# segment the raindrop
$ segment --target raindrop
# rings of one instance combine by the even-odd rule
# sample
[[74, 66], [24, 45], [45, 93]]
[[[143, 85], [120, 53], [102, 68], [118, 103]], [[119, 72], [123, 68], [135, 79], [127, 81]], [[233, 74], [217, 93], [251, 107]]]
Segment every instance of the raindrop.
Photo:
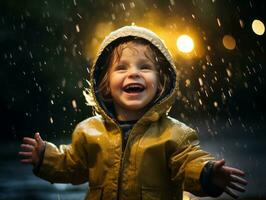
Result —
[[244, 21], [240, 19], [239, 22], [241, 28], [244, 28]]
[[111, 14], [112, 21], [113, 20], [117, 19], [116, 18], [115, 14]]
[[223, 101], [227, 100], [226, 99], [226, 96], [223, 91], [221, 95]]
[[72, 106], [76, 111], [77, 109], [77, 105], [76, 100], [72, 100]]
[[81, 80], [78, 81], [78, 86], [79, 88], [83, 88], [83, 84]]
[[175, 4], [174, 0], [170, 0], [170, 3], [173, 7]]
[[199, 104], [202, 105], [203, 105], [202, 101], [199, 97]]
[[229, 89], [228, 92], [229, 96], [232, 97], [232, 93], [233, 93], [232, 89]]
[[67, 40], [68, 38], [64, 33], [63, 35], [63, 39]]
[[27, 17], [30, 17], [31, 15], [26, 9], [25, 13]]
[[262, 80], [261, 77], [258, 77], [258, 80], [260, 84], [262, 84]]
[[76, 32], [78, 32], [79, 34], [80, 30], [78, 23], [75, 27], [76, 27]]
[[200, 91], [197, 91], [198, 96], [202, 96], [201, 95]]
[[78, 52], [80, 54], [79, 50], [77, 53], [77, 44], [74, 44], [72, 50], [72, 55], [75, 57], [77, 54]]
[[33, 58], [33, 56], [31, 51], [29, 51], [29, 55], [32, 60]]
[[125, 16], [126, 14], [126, 17], [128, 17], [130, 16], [130, 12], [126, 12]]
[[125, 5], [124, 3], [120, 3], [121, 8], [124, 10], [126, 10]]
[[252, 9], [253, 6], [251, 1], [249, 1], [250, 6]]
[[[170, 5], [168, 7], [170, 12], [172, 12], [173, 11]], [[182, 18], [182, 21], [184, 21], [184, 18]]]
[[81, 20], [82, 18], [82, 17], [78, 12], [77, 15]]
[[206, 98], [207, 97], [209, 96], [207, 91], [205, 90], [204, 90]]
[[232, 126], [232, 122], [230, 118], [228, 118], [228, 121], [231, 126]]
[[54, 122], [54, 121], [52, 117], [49, 118], [51, 119], [49, 119], [51, 124], [55, 123]]
[[200, 86], [203, 86], [203, 83], [202, 78], [198, 78], [198, 79]]
[[129, 2], [130, 8], [135, 8], [135, 3], [134, 2], [130, 2], [130, 4]]
[[62, 82], [62, 87], [65, 87], [66, 85], [66, 80], [67, 79], [63, 78], [61, 84]]
[[219, 27], [221, 27], [221, 23], [219, 18], [215, 19], [217, 20], [217, 23]]
[[226, 70], [228, 77], [231, 77], [232, 75], [231, 71], [227, 68], [226, 69]]

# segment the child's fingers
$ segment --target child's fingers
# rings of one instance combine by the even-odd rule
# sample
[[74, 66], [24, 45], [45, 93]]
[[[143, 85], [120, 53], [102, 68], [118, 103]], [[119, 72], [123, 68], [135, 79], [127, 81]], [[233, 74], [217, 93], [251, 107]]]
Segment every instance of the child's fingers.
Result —
[[238, 185], [231, 182], [230, 184], [229, 182], [229, 187], [240, 192], [245, 192], [245, 188], [242, 187]]
[[235, 168], [231, 168], [231, 170], [232, 174], [244, 177], [245, 175], [245, 173], [241, 170]]
[[41, 139], [41, 137], [39, 133], [40, 132], [36, 132], [34, 136], [34, 137], [37, 141]]
[[32, 162], [33, 164], [32, 159], [23, 159], [22, 158], [21, 163], [26, 164], [32, 164]]
[[28, 157], [32, 157], [32, 152], [19, 152], [20, 157], [21, 156]]
[[25, 144], [29, 144], [33, 146], [36, 146], [37, 143], [35, 139], [27, 137], [25, 137], [24, 136], [23, 141]]
[[215, 168], [219, 168], [225, 165], [225, 161], [223, 158], [222, 160], [216, 161], [215, 162]]
[[43, 145], [43, 141], [41, 137], [39, 132], [37, 132], [37, 134], [36, 132], [34, 137], [37, 142], [38, 145]]
[[34, 149], [35, 148], [31, 145], [27, 144], [21, 144], [21, 148], [24, 150], [30, 152], [28, 151], [33, 151]]
[[225, 166], [224, 169], [228, 171], [232, 174], [243, 176], [245, 176], [245, 174], [242, 170], [235, 168], [227, 166]]
[[238, 197], [238, 195], [237, 195], [228, 188], [225, 188], [224, 192], [225, 190], [225, 194], [226, 193], [230, 196], [234, 198], [235, 199], [239, 198]]
[[244, 179], [237, 176], [231, 175], [231, 181], [234, 182], [238, 183], [242, 185], [247, 185], [247, 181]]

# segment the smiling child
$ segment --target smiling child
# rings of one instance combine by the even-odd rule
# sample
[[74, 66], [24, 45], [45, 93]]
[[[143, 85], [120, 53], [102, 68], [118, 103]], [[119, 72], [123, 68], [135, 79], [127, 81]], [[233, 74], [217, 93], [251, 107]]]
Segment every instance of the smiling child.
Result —
[[97, 57], [91, 70], [89, 92], [84, 96], [93, 107], [95, 115], [79, 123], [74, 131], [71, 144], [58, 147], [51, 143], [43, 140], [37, 132], [34, 138], [24, 138], [20, 155], [24, 157], [21, 162], [34, 165], [34, 174], [50, 182], [80, 184], [89, 181], [89, 190], [86, 196], [87, 200], [153, 200], [157, 199], [166, 200], [175, 199], [182, 200], [183, 191], [187, 191], [199, 196], [209, 196], [216, 197], [225, 192], [234, 198], [238, 197], [237, 192], [244, 192], [247, 181], [241, 177], [245, 175], [241, 170], [226, 166], [224, 160], [217, 161], [209, 153], [202, 150], [199, 145], [198, 137], [195, 131], [167, 114], [177, 97], [178, 85], [177, 71], [171, 56], [163, 43], [156, 34], [145, 28], [134, 26], [127, 26], [110, 33], [104, 40], [98, 52]]

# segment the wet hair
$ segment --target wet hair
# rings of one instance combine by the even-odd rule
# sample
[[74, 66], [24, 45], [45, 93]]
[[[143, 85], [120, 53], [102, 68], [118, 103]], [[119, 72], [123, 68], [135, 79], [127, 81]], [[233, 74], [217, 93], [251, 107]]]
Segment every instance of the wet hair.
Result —
[[105, 52], [108, 52], [105, 57], [105, 61], [102, 64], [104, 65], [100, 67], [103, 69], [100, 74], [98, 81], [98, 86], [96, 90], [97, 95], [104, 101], [108, 102], [112, 100], [110, 90], [109, 83], [109, 79], [110, 67], [113, 62], [119, 61], [121, 56], [124, 49], [128, 47], [128, 45], [132, 43], [135, 44], [140, 44], [146, 46], [150, 53], [150, 54], [145, 53], [145, 55], [148, 59], [154, 63], [158, 73], [158, 80], [159, 80], [157, 93], [153, 101], [153, 102], [158, 100], [165, 96], [169, 90], [170, 80], [169, 74], [170, 65], [163, 54], [160, 51], [160, 50], [147, 40], [138, 37], [134, 37], [130, 36], [131, 37], [121, 38], [110, 45], [106, 47]]

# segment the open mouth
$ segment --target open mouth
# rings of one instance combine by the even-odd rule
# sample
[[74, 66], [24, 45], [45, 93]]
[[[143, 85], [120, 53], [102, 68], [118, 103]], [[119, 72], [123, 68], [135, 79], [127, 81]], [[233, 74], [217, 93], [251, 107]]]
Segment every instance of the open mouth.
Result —
[[145, 87], [143, 85], [136, 83], [132, 84], [129, 84], [124, 87], [123, 86], [123, 91], [127, 93], [139, 93], [145, 90]]

